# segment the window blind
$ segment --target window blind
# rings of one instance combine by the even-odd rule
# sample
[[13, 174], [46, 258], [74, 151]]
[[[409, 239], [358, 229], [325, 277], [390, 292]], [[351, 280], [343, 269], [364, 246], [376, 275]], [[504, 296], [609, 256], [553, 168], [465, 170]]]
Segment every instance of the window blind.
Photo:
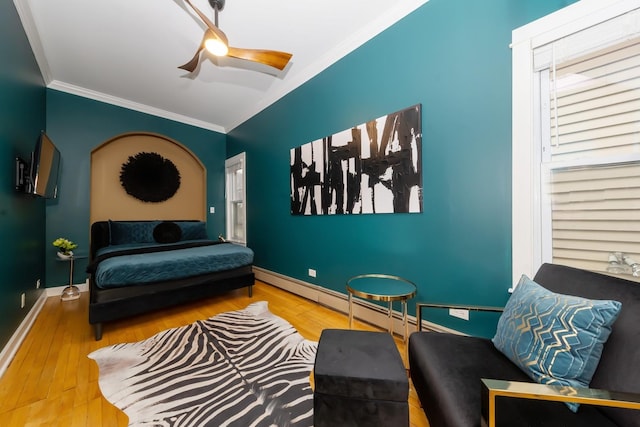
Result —
[[[549, 109], [548, 114], [550, 130], [548, 143], [543, 145], [548, 152], [543, 158], [549, 172], [547, 186], [551, 207], [551, 248], [553, 262], [596, 271], [607, 272], [611, 253], [623, 253], [630, 259], [640, 262], [640, 38], [636, 38], [561, 64], [552, 64], [547, 92]], [[640, 281], [640, 277], [633, 277], [629, 274], [624, 277]]]
[[551, 67], [553, 63], [563, 63], [588, 54], [594, 51], [617, 45], [631, 39], [640, 32], [640, 8], [636, 8], [623, 14], [587, 27], [566, 36], [554, 40], [536, 48], [533, 53], [533, 68], [537, 71]]
[[550, 73], [549, 96], [551, 137], [550, 142], [551, 162], [572, 161], [576, 159], [621, 156], [632, 153], [640, 153], [640, 38], [632, 41], [596, 53], [592, 56], [556, 67], [555, 73]]
[[622, 252], [640, 263], [640, 164], [624, 164], [620, 165], [553, 170], [551, 174], [552, 228], [553, 262], [596, 271], [606, 272], [609, 265], [609, 254], [613, 252]]

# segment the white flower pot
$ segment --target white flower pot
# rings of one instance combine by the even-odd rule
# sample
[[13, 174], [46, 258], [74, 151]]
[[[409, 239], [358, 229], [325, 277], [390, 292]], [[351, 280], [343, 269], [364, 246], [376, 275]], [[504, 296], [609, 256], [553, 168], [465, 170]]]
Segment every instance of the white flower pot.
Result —
[[73, 255], [73, 251], [69, 251], [68, 255], [61, 252], [57, 252], [57, 256], [61, 259], [70, 259]]

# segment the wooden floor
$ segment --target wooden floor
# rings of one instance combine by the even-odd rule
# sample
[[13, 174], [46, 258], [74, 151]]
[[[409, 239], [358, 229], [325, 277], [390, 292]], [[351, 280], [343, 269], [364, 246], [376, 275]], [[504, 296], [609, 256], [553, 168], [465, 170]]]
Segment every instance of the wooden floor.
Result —
[[[117, 343], [139, 341], [165, 329], [181, 326], [227, 311], [242, 309], [252, 302], [264, 300], [268, 301], [270, 311], [290, 322], [305, 338], [316, 341], [324, 328], [348, 328], [347, 316], [269, 285], [257, 281], [252, 298], [248, 298], [245, 289], [196, 303], [105, 325], [103, 340], [95, 341], [88, 321], [88, 295], [84, 292], [79, 300], [63, 302], [57, 297], [48, 298], [33, 327], [0, 382], [0, 426], [127, 426], [128, 418], [103, 398], [99, 389], [97, 364], [86, 355], [99, 348]], [[409, 399], [411, 427], [429, 426], [412, 386]], [[406, 366], [405, 347], [401, 339], [395, 339]], [[357, 322], [353, 326], [358, 329], [377, 330], [372, 326]]]

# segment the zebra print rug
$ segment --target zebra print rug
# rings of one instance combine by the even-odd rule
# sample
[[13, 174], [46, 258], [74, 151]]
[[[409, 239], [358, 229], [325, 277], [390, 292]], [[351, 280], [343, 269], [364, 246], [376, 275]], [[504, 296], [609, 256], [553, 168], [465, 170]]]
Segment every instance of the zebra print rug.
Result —
[[313, 426], [313, 396], [309, 378], [314, 362], [317, 343], [304, 339], [290, 323], [268, 311], [268, 303], [263, 301], [251, 304], [243, 310], [224, 313], [183, 327], [166, 330], [140, 342], [119, 344], [100, 349], [87, 356], [97, 362], [99, 369], [99, 386], [105, 398], [128, 415], [130, 426]]

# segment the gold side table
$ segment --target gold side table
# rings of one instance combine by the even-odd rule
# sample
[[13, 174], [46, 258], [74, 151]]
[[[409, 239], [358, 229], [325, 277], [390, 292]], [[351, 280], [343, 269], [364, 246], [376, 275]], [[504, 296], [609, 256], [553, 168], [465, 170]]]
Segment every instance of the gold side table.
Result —
[[346, 287], [348, 292], [349, 318], [349, 328], [352, 329], [353, 317], [353, 297], [355, 296], [367, 299], [388, 302], [388, 314], [389, 324], [388, 329], [389, 333], [393, 334], [393, 301], [400, 301], [402, 305], [402, 317], [404, 329], [404, 342], [407, 343], [408, 333], [407, 301], [416, 295], [417, 291], [417, 287], [413, 282], [398, 276], [383, 274], [361, 274], [348, 279]]

